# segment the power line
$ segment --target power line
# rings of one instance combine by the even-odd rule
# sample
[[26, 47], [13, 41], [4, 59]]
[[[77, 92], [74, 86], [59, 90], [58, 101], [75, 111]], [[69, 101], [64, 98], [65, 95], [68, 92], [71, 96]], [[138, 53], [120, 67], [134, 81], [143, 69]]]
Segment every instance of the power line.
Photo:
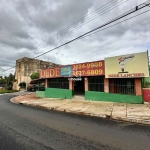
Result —
[[147, 1], [148, 2], [143, 3], [138, 6], [137, 6], [134, 8], [130, 10], [116, 18], [98, 27], [90, 31], [85, 33], [86, 34], [81, 34], [83, 35], [79, 36], [76, 38], [65, 43], [50, 50], [39, 55], [33, 58], [37, 58], [43, 55], [56, 49], [72, 42], [90, 33], [95, 31], [96, 30], [97, 30], [103, 27], [116, 21], [122, 18], [135, 12], [149, 5], [150, 3], [149, 1], [150, 1], [150, 0]]
[[141, 15], [150, 11], [150, 10], [146, 10], [148, 11], [145, 11], [141, 13], [126, 19], [117, 23], [102, 29], [87, 35], [80, 38], [81, 39], [87, 37], [96, 33], [107, 29], [121, 23], [136, 17]]
[[[111, 1], [105, 4], [101, 7], [100, 7], [94, 11], [92, 12], [91, 12], [89, 16], [94, 13], [96, 13], [103, 8], [105, 8], [106, 5], [106, 7], [110, 5], [107, 4], [114, 2], [113, 3], [118, 1], [116, 0], [112, 1], [114, 0]], [[66, 28], [70, 28], [74, 25], [75, 25], [79, 23], [88, 17], [87, 15], [86, 17], [84, 17], [80, 19], [72, 24], [66, 27]], [[60, 32], [66, 30], [64, 29], [62, 30], [58, 31]], [[100, 10], [100, 8], [101, 8], [101, 9]]]
[[[90, 15], [89, 18], [88, 18], [89, 20], [86, 20], [86, 22], [83, 24], [79, 26], [78, 26], [78, 23], [80, 23], [79, 21], [76, 25], [79, 27], [73, 27], [73, 29], [71, 31], [72, 31], [90, 22], [91, 21], [97, 18], [98, 17], [110, 11], [111, 10], [117, 7], [124, 3], [127, 2], [128, 0], [125, 1], [124, 0], [119, 1], [119, 2], [117, 1], [118, 2], [117, 4], [121, 2], [124, 1], [123, 3], [120, 4], [120, 5], [117, 5], [116, 7], [112, 7], [113, 5], [111, 6], [111, 5], [106, 6], [106, 8], [104, 10], [102, 9], [102, 12], [100, 12], [101, 10], [98, 11], [95, 11], [96, 14], [93, 15], [92, 17]], [[111, 9], [105, 12], [105, 10], [108, 10], [106, 9], [107, 7]], [[64, 29], [63, 32], [60, 32], [60, 34], [63, 34], [64, 33], [65, 34], [66, 32], [64, 32]], [[98, 12], [103, 14], [97, 14]], [[84, 19], [86, 19], [86, 17]], [[71, 28], [70, 26], [69, 28]], [[114, 3], [116, 5], [115, 3]], [[114, 1], [115, 2], [115, 1]], [[112, 8], [111, 7], [112, 7]], [[70, 31], [69, 32], [70, 32]]]
[[[84, 34], [72, 40], [61, 45], [56, 47], [56, 48], [50, 50], [35, 57], [33, 58], [37, 58], [43, 55], [52, 51], [56, 49], [72, 42], [78, 39], [85, 37], [85, 35], [90, 35], [88, 34], [94, 31], [107, 25], [113, 22], [126, 16], [136, 11], [145, 7], [149, 5], [148, 1], [149, 2], [148, 0], [147, 2], [135, 7], [135, 8], [131, 10], [116, 18], [103, 25], [100, 26]], [[15, 67], [17, 66], [15, 66], [13, 67], [12, 67], [6, 70], [3, 71], [5, 71], [9, 70]], [[122, 20], [120, 23], [123, 22]], [[131, 19], [132, 18], [134, 17], [129, 18]], [[108, 28], [107, 26], [106, 30]], [[128, 20], [129, 20], [129, 19], [125, 19]], [[137, 14], [136, 16], [138, 16]], [[114, 26], [113, 24], [112, 26]]]
[[[59, 33], [60, 36], [62, 32], [63, 33], [62, 36], [63, 36], [70, 33], [71, 32], [76, 29], [84, 25], [85, 24], [87, 23], [84, 23], [81, 25], [77, 27], [72, 26], [76, 23], [77, 26], [80, 22], [80, 21], [84, 19], [83, 17], [82, 19], [81, 19], [78, 21], [67, 27], [63, 29], [58, 32], [57, 33], [57, 34], [56, 34], [52, 36], [46, 40], [44, 41], [47, 42], [47, 44], [43, 44], [44, 45], [40, 44], [37, 44], [41, 46], [39, 48], [46, 46], [46, 45], [51, 42], [54, 42], [57, 38], [58, 40], [58, 35]], [[91, 21], [94, 19], [95, 19], [100, 16], [104, 14], [102, 14], [100, 15], [95, 18], [94, 17]], [[98, 9], [103, 8], [104, 4], [103, 6]], [[70, 28], [73, 28], [71, 31]], [[98, 13], [96, 11], [93, 12]], [[106, 14], [108, 12], [107, 10]], [[69, 30], [68, 28], [69, 26]], [[90, 15], [89, 16], [90, 18]]]
[[[67, 42], [48, 51], [41, 54], [33, 58], [37, 58], [48, 53], [57, 49], [74, 41], [82, 38], [99, 29], [120, 19], [133, 13], [145, 7], [150, 5], [150, 0], [146, 1], [148, 2], [143, 3], [128, 11], [116, 18], [111, 20], [111, 21], [108, 22], [90, 31], [85, 33], [85, 34], [82, 35], [77, 37], [78, 38], [74, 38], [74, 39]], [[137, 15], [127, 19], [125, 20], [128, 20], [139, 15], [141, 15], [139, 14]], [[6, 70], [3, 71], [5, 71], [9, 70], [15, 67], [16, 66], [12, 67]], [[150, 10], [144, 12], [140, 13], [142, 14], [147, 12], [150, 11]], [[122, 20], [120, 23], [123, 22]], [[108, 28], [107, 26], [106, 30]], [[116, 24], [118, 24], [117, 22]]]
[[[68, 34], [73, 31], [86, 24], [99, 17], [112, 10], [119, 6], [128, 1], [128, 0], [125, 1], [123, 0], [119, 1], [119, 3], [118, 0], [114, 0], [116, 1], [110, 1], [113, 2], [114, 3], [114, 5], [114, 7], [111, 3], [111, 6], [109, 3], [111, 2], [108, 3], [97, 9], [91, 13], [90, 14], [89, 16], [85, 17], [84, 17], [71, 25], [59, 31], [55, 34], [46, 40], [44, 40], [47, 44], [43, 44], [43, 46], [41, 43], [37, 45], [41, 45], [40, 46], [39, 48], [43, 47], [47, 45], [48, 43], [53, 42], [57, 39], [58, 39], [58, 35], [59, 35], [63, 36]], [[86, 17], [87, 19], [84, 23], [79, 25], [80, 22], [81, 24], [81, 21], [85, 19]], [[95, 16], [93, 16], [91, 15], [93, 12]], [[115, 4], [114, 2], [116, 2], [117, 2], [117, 4]], [[100, 13], [102, 14], [97, 14], [98, 12]], [[98, 11], [103, 11], [101, 12]], [[122, 1], [123, 1], [124, 1], [123, 3]], [[122, 3], [120, 3], [121, 1]], [[32, 37], [31, 39], [33, 39]], [[104, 7], [105, 6], [107, 7]]]

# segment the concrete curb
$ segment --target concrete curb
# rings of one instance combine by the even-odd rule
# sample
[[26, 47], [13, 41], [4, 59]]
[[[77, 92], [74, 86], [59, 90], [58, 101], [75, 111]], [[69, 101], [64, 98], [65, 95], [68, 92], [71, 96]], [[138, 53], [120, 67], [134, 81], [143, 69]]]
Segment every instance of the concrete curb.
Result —
[[111, 119], [117, 120], [129, 122], [141, 124], [148, 125], [150, 125], [150, 120], [146, 120], [133, 118], [122, 118], [116, 119], [118, 118], [113, 118]]
[[10, 100], [12, 103], [19, 104], [19, 103], [15, 101], [15, 97], [13, 98], [10, 99]]
[[29, 94], [25, 93], [25, 94], [19, 95], [14, 97], [10, 99], [11, 102], [17, 104], [23, 104], [18, 102], [17, 102], [15, 98], [19, 96], [30, 95], [34, 93], [27, 93]]
[[73, 111], [69, 110], [69, 111], [66, 109], [58, 109], [58, 107], [49, 107], [43, 106], [36, 104], [20, 103], [15, 100], [15, 96], [14, 98], [11, 98], [10, 100], [12, 103], [25, 105], [26, 106], [34, 107], [47, 110], [53, 110], [61, 112], [65, 112], [68, 113], [81, 115], [90, 116], [101, 118], [116, 120], [121, 121], [136, 123], [140, 124], [149, 125], [150, 125], [150, 120], [142, 119], [133, 118], [123, 117], [113, 117], [111, 113], [110, 117], [109, 115], [101, 114], [96, 114], [86, 113], [86, 111]]

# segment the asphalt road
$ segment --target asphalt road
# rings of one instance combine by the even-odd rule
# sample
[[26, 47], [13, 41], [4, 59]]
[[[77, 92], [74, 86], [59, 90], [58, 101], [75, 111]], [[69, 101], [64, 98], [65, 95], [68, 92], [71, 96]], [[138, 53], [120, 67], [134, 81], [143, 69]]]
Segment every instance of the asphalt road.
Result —
[[9, 94], [7, 95], [0, 95], [0, 150], [55, 150], [87, 150], [85, 149], [94, 150], [98, 149], [103, 150], [111, 150], [115, 149], [128, 150], [150, 150], [150, 126], [143, 125], [139, 125], [132, 123], [118, 122], [110, 120], [103, 119], [90, 117], [81, 116], [59, 112], [53, 111], [43, 110], [38, 108], [26, 107], [28, 106], [14, 104], [9, 101], [14, 95]]

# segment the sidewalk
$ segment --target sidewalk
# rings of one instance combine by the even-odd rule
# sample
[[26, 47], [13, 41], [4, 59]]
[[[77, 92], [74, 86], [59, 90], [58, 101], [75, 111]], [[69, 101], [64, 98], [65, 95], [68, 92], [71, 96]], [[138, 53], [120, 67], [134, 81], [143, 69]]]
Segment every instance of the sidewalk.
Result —
[[36, 107], [44, 109], [61, 111], [73, 113], [86, 115], [100, 117], [105, 118], [109, 118], [119, 120], [127, 121], [145, 124], [150, 124], [150, 104], [128, 104], [124, 103], [108, 102], [87, 101], [83, 100], [72, 100], [64, 99], [44, 98], [36, 98], [35, 94], [30, 94], [22, 96], [18, 96], [16, 97], [11, 99], [10, 101], [17, 104], [21, 104], [33, 107]]

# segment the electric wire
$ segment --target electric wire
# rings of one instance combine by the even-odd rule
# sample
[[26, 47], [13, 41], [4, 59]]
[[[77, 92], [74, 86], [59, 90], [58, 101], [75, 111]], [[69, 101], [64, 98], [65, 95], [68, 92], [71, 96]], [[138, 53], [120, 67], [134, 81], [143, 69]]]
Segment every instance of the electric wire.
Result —
[[[150, 11], [150, 10], [146, 10], [148, 11], [145, 11], [141, 13], [126, 19], [117, 23], [102, 29], [95, 32], [82, 37], [78, 39], [78, 40], [86, 37], [92, 35], [96, 33], [107, 29], [121, 23], [131, 19], [139, 16]], [[17, 66], [14, 66], [6, 70], [3, 71], [5, 71], [9, 70]], [[52, 51], [52, 50], [51, 49], [51, 51]], [[50, 52], [50, 51], [49, 50], [49, 52]], [[44, 55], [44, 54], [43, 53], [43, 55]], [[36, 58], [36, 57], [35, 56], [35, 58]]]
[[[135, 7], [135, 8], [132, 9], [128, 11], [114, 19], [113, 19], [110, 21], [94, 29], [90, 31], [85, 33], [86, 34], [81, 34], [83, 35], [76, 37], [78, 38], [74, 38], [74, 39], [69, 41], [65, 43], [50, 50], [39, 55], [33, 58], [37, 58], [45, 54], [58, 48], [70, 43], [88, 34], [95, 31], [95, 30], [99, 30], [98, 29], [103, 27], [111, 23], [113, 23], [113, 22], [118, 20], [122, 18], [135, 12], [149, 5], [149, 3], [147, 4], [148, 3], [144, 3], [140, 5]], [[150, 0], [146, 1], [149, 2]]]
[[[73, 24], [59, 31], [55, 34], [46, 40], [43, 40], [44, 42], [39, 43], [35, 46], [39, 45], [40, 47], [37, 48], [41, 48], [46, 46], [46, 45], [50, 43], [50, 44], [54, 42], [58, 39], [58, 34], [60, 38], [61, 37], [64, 36], [72, 32], [80, 27], [81, 27], [97, 18], [116, 8], [124, 3], [128, 1], [128, 0], [125, 1], [123, 0], [119, 1], [116, 6], [116, 3], [114, 6], [116, 7], [112, 7], [113, 5], [111, 6], [110, 4], [110, 7], [106, 6], [107, 7], [109, 8], [103, 10], [103, 8], [101, 13], [103, 14], [96, 14], [98, 13], [97, 10], [92, 13], [97, 13], [94, 15], [98, 15], [93, 18], [93, 15], [92, 17], [90, 16], [86, 16], [89, 17], [85, 22], [81, 24], [79, 26], [79, 22], [80, 24], [82, 19], [83, 20], [87, 17], [85, 17], [74, 23], [76, 26], [77, 24], [77, 27], [73, 26]], [[103, 6], [99, 8], [99, 9], [103, 7], [104, 5]], [[32, 38], [31, 38], [32, 40], [34, 39]], [[113, 1], [116, 2], [118, 1]], [[44, 43], [43, 45], [41, 44]], [[122, 1], [123, 1], [124, 1], [123, 3]], [[120, 3], [121, 1], [122, 3]], [[99, 11], [101, 11], [100, 9]], [[88, 20], [89, 19], [91, 20]]]
[[[46, 54], [59, 48], [72, 42], [79, 39], [83, 38], [87, 35], [89, 35], [89, 36], [93, 33], [91, 32], [93, 32], [109, 24], [113, 23], [113, 22], [118, 20], [137, 11], [145, 7], [150, 5], [150, 0], [148, 0], [148, 1], [144, 3], [139, 5], [140, 6], [135, 6], [137, 7], [126, 12], [122, 15], [121, 15], [118, 17], [98, 27], [78, 37], [63, 44], [52, 49], [37, 56], [32, 59], [34, 59]], [[116, 25], [123, 22], [138, 16], [150, 11], [150, 10], [148, 10], [139, 14], [126, 19], [115, 24], [105, 28], [101, 30], [99, 30], [99, 32], [108, 28]], [[4, 71], [4, 72], [13, 68], [17, 66], [14, 66], [5, 70]], [[92, 33], [90, 35], [89, 34], [89, 33]]]
[[107, 29], [121, 23], [136, 17], [141, 15], [150, 11], [150, 10], [146, 10], [148, 11], [145, 11], [141, 13], [131, 17], [123, 20], [123, 21], [118, 22], [115, 24], [109, 26], [100, 30], [94, 32], [90, 34], [84, 36], [78, 39], [81, 39], [87, 37], [96, 33]]

